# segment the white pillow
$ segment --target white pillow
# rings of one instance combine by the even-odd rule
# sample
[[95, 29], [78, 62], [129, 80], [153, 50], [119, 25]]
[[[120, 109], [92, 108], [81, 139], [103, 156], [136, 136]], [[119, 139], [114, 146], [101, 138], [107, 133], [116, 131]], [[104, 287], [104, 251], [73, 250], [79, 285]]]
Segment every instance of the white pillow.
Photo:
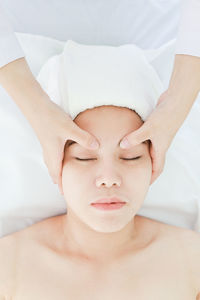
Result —
[[[1, 101], [0, 110], [0, 134], [1, 138], [0, 157], [0, 188], [1, 192], [0, 209], [0, 237], [22, 229], [46, 218], [67, 212], [65, 200], [59, 191], [58, 186], [53, 183], [43, 159], [41, 146], [31, 126], [9, 95], [1, 87], [0, 92]], [[200, 109], [196, 102], [188, 117], [176, 136], [168, 152], [164, 171], [150, 188], [149, 193], [139, 214], [170, 224], [198, 230], [200, 226], [199, 219], [200, 205], [198, 210], [200, 199], [199, 185], [197, 178], [200, 178], [200, 158], [198, 154], [200, 143], [199, 135], [200, 129], [199, 121]], [[42, 86], [54, 102], [56, 98], [56, 57], [62, 51], [64, 43], [59, 41], [40, 36], [17, 33], [17, 37], [25, 53], [29, 65], [33, 73], [38, 79]], [[174, 42], [172, 41], [159, 49], [153, 50], [145, 50], [146, 55], [158, 72], [166, 87], [170, 77], [173, 64], [173, 52]]]

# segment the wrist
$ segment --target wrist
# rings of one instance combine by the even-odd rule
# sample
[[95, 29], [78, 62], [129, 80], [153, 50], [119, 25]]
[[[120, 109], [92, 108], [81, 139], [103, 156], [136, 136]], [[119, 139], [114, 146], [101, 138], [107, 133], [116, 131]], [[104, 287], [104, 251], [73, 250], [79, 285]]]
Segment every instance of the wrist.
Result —
[[180, 127], [183, 123], [187, 117], [191, 109], [193, 102], [192, 100], [191, 102], [191, 94], [190, 97], [190, 101], [184, 94], [182, 98], [179, 93], [174, 93], [174, 92], [170, 90], [166, 90], [161, 96], [159, 100], [157, 105], [159, 106], [160, 111], [164, 113], [164, 115], [168, 116], [168, 120], [169, 118], [171, 120], [171, 124], [173, 124], [173, 129], [175, 133]]
[[193, 103], [197, 96], [200, 90], [200, 57], [197, 57], [188, 55], [176, 54], [175, 57], [173, 71], [170, 80], [169, 85], [167, 90], [169, 95], [174, 98], [174, 101], [178, 103], [188, 103], [193, 104]]

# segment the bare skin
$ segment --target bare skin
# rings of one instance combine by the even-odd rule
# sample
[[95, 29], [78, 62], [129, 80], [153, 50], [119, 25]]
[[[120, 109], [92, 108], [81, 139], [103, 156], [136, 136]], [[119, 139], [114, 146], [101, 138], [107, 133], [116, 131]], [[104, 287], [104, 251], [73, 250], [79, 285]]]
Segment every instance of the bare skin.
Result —
[[[135, 221], [138, 235], [128, 251], [127, 250], [116, 260], [103, 263], [101, 260], [97, 261], [70, 253], [66, 243], [63, 247], [63, 239], [61, 235], [61, 229], [62, 219], [68, 215], [60, 215], [46, 219], [20, 231], [2, 238], [0, 242], [0, 261], [1, 265], [0, 272], [0, 299], [9, 300], [19, 300], [68, 299], [85, 300], [91, 299], [98, 300], [103, 299], [108, 300], [112, 299], [171, 300], [191, 300], [200, 299], [197, 295], [200, 291], [197, 286], [197, 281], [192, 274], [192, 267], [188, 260], [188, 237], [196, 235], [199, 240], [198, 234], [192, 231], [162, 223], [136, 214]], [[200, 266], [199, 260], [194, 262]]]
[[[111, 107], [103, 107], [86, 111], [79, 115], [76, 120], [82, 129], [87, 131], [98, 139], [100, 146], [98, 150], [87, 150], [76, 144], [68, 145], [65, 150], [62, 178], [63, 190], [67, 205], [67, 214], [46, 219], [0, 240], [0, 294], [4, 300], [41, 300], [45, 299], [93, 300], [128, 299], [147, 300], [195, 300], [200, 290], [200, 235], [192, 231], [168, 225], [136, 214], [141, 206], [148, 191], [152, 173], [152, 168], [148, 144], [142, 144], [129, 150], [120, 149], [119, 142], [125, 134], [136, 129], [141, 125], [141, 121], [137, 114], [125, 108]], [[116, 195], [127, 203], [119, 210], [108, 212], [99, 212], [89, 204], [99, 197], [110, 197]]]

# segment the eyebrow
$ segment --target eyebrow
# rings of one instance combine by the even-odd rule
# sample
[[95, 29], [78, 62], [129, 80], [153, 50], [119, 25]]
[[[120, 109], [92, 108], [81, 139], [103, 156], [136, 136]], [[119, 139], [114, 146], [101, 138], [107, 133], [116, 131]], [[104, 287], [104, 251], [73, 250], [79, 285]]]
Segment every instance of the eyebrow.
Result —
[[[78, 143], [74, 141], [70, 141], [67, 146], [66, 144], [67, 149], [68, 148], [74, 144], [78, 144]], [[145, 141], [144, 141], [141, 143], [135, 146], [137, 146], [143, 144], [147, 144], [147, 140]], [[121, 139], [118, 144], [118, 145], [121, 149], [120, 145], [120, 142], [123, 140]]]

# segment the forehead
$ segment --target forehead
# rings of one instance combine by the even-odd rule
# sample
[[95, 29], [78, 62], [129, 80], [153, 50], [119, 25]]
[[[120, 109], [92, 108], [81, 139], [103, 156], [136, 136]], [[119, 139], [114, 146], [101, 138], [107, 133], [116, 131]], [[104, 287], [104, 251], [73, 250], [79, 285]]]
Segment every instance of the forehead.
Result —
[[[74, 145], [80, 145], [78, 146], [83, 147], [81, 145], [74, 141], [70, 140], [68, 140], [66, 144], [66, 148], [68, 148]], [[146, 146], [144, 145], [148, 144], [148, 140], [147, 140], [145, 141], [144, 141], [136, 146], [142, 145]], [[117, 146], [121, 148], [120, 145], [120, 143], [122, 139], [120, 140], [119, 141]]]

